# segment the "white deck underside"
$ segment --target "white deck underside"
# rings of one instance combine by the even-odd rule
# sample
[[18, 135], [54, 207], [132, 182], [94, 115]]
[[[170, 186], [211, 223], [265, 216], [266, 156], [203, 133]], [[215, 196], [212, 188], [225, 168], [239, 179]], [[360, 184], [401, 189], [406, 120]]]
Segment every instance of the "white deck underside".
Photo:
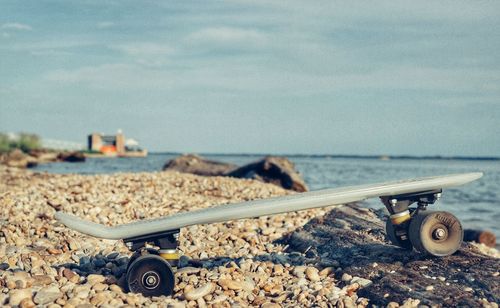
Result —
[[420, 192], [447, 188], [462, 185], [480, 178], [483, 173], [467, 173], [423, 178], [357, 186], [329, 189], [303, 193], [286, 196], [218, 206], [210, 208], [177, 214], [157, 219], [139, 221], [121, 225], [110, 227], [84, 220], [62, 212], [57, 212], [55, 216], [61, 223], [74, 230], [96, 237], [108, 239], [122, 239], [146, 235], [164, 231], [173, 230], [192, 225], [222, 222], [239, 219], [256, 217], [342, 204], [360, 201], [370, 198]]

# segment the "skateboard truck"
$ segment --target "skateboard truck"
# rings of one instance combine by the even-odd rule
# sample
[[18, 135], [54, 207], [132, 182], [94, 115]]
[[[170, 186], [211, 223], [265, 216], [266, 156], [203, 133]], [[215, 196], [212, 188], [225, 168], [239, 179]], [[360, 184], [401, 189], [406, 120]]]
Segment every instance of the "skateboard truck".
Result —
[[[179, 254], [177, 250], [178, 245], [179, 229], [178, 229], [124, 239], [124, 243], [130, 250], [134, 252], [128, 263], [126, 278], [126, 283], [128, 290], [137, 293], [141, 293], [148, 296], [158, 296], [168, 294], [172, 294], [175, 282], [173, 267], [177, 267], [179, 259]], [[146, 247], [146, 243], [151, 243], [158, 247], [158, 250]]]
[[[423, 191], [422, 192], [380, 197], [390, 214], [389, 218], [386, 222], [386, 233], [389, 240], [395, 245], [410, 250], [414, 248], [421, 252], [437, 256], [444, 256], [453, 254], [459, 248], [463, 238], [463, 230], [459, 221], [455, 216], [448, 212], [438, 211], [440, 212], [426, 211], [428, 205], [433, 204], [441, 198], [442, 190]], [[409, 207], [416, 202], [417, 207]]]

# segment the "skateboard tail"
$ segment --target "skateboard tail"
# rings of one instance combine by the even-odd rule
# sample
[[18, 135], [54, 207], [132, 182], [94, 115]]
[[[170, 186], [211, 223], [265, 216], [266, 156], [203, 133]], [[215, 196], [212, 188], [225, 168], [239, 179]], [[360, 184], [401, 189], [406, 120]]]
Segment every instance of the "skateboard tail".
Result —
[[73, 229], [79, 232], [93, 236], [98, 238], [109, 239], [114, 239], [113, 231], [112, 227], [108, 227], [104, 225], [81, 219], [73, 215], [68, 214], [61, 212], [55, 212], [55, 218], [66, 226], [70, 226], [72, 230]]

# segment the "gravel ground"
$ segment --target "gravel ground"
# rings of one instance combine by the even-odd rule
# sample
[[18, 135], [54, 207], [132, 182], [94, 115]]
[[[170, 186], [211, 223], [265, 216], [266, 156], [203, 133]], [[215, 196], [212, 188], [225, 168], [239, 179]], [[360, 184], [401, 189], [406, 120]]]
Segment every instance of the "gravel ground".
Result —
[[[108, 307], [127, 306], [172, 307], [226, 307], [235, 306], [286, 307], [294, 306], [341, 307], [369, 306], [369, 299], [358, 297], [357, 291], [370, 284], [369, 280], [340, 273], [338, 262], [318, 264], [315, 259], [309, 259], [308, 253], [285, 253], [285, 247], [276, 241], [305, 224], [315, 217], [322, 216], [332, 208], [327, 208], [207, 225], [190, 226], [181, 230], [180, 239], [181, 260], [176, 275], [177, 283], [172, 297], [145, 297], [139, 294], [126, 293], [123, 288], [127, 263], [131, 253], [121, 241], [101, 240], [75, 232], [57, 223], [53, 217], [57, 209], [103, 224], [113, 225], [223, 204], [282, 195], [290, 193], [276, 186], [255, 181], [218, 177], [203, 177], [172, 172], [142, 173], [88, 176], [80, 175], [54, 175], [0, 166], [0, 305], [28, 307], [40, 306], [59, 307]], [[417, 307], [419, 300], [408, 299], [401, 303], [391, 303], [391, 307]]]
[[124, 293], [123, 288], [126, 265], [131, 254], [121, 241], [100, 240], [77, 233], [57, 223], [53, 217], [57, 209], [100, 223], [112, 225], [222, 204], [283, 195], [290, 193], [276, 186], [255, 181], [216, 177], [202, 177], [171, 172], [122, 174], [90, 176], [78, 175], [53, 175], [0, 166], [0, 290], [0, 304], [25, 307], [40, 305], [53, 307], [120, 306], [199, 306], [228, 307], [233, 305], [270, 307], [315, 305], [325, 307], [337, 304], [347, 306], [368, 305], [367, 299], [357, 297], [356, 291], [361, 286], [356, 283], [349, 285], [339, 283], [332, 267], [325, 266], [320, 268], [309, 266], [307, 256], [298, 253], [286, 254], [282, 245], [272, 243], [277, 239], [303, 225], [314, 217], [325, 214], [328, 209], [311, 210], [259, 218], [183, 228], [180, 235], [181, 262], [174, 296], [148, 298], [138, 294]]

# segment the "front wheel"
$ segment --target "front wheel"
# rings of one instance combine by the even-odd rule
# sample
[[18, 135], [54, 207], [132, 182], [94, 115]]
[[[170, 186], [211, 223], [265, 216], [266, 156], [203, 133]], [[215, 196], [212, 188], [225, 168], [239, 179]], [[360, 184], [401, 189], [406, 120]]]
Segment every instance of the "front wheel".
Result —
[[134, 260], [130, 265], [126, 277], [128, 290], [135, 293], [140, 293], [146, 296], [159, 296], [163, 295], [168, 296], [172, 295], [175, 283], [175, 279], [173, 271], [169, 263], [158, 255], [143, 255]]
[[411, 219], [409, 230], [409, 234], [410, 240], [415, 249], [423, 253], [424, 253], [436, 256], [447, 256], [456, 252], [459, 248], [463, 239], [463, 230], [460, 221], [455, 216], [448, 212], [444, 212], [440, 211], [436, 212], [428, 211], [420, 212]]

